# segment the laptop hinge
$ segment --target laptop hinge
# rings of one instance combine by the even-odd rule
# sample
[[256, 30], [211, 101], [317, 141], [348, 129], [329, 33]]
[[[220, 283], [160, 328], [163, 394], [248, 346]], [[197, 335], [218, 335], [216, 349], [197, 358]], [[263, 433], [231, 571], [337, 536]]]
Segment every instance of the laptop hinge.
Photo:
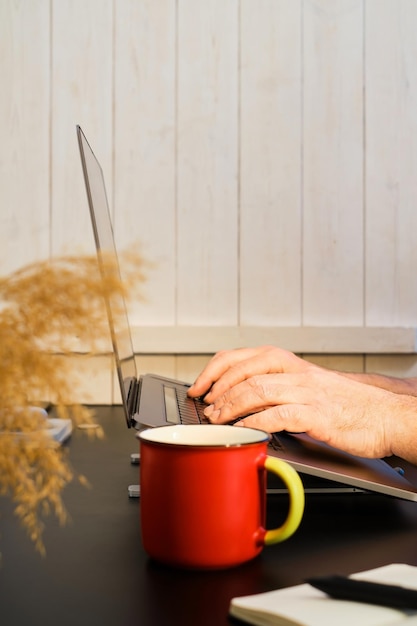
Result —
[[129, 427], [135, 427], [137, 423], [134, 416], [137, 414], [137, 409], [139, 401], [141, 386], [141, 379], [137, 380], [136, 378], [132, 378], [130, 382], [129, 389], [127, 397], [127, 406], [129, 418]]

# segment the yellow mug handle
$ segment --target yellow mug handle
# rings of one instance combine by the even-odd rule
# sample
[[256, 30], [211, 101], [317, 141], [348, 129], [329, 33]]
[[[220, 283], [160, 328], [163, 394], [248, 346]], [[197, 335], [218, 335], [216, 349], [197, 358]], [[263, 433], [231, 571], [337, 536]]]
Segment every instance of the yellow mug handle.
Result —
[[264, 539], [264, 545], [269, 545], [284, 541], [288, 538], [296, 531], [299, 526], [303, 516], [305, 503], [305, 498], [303, 484], [298, 474], [294, 468], [286, 462], [274, 457], [266, 456], [264, 463], [265, 469], [275, 474], [283, 480], [288, 489], [290, 501], [288, 515], [286, 520], [281, 527], [275, 529], [267, 530]]

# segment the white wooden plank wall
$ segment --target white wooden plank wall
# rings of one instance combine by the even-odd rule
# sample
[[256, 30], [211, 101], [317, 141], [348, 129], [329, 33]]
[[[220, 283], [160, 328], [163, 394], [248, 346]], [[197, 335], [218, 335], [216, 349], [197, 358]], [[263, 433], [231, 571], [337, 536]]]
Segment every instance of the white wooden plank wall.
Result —
[[[401, 375], [417, 375], [414, 329], [417, 325], [417, 37], [417, 2], [409, 0], [100, 0], [2, 0], [0, 7], [0, 244], [0, 267], [3, 274], [36, 259], [62, 253], [94, 252], [74, 126], [81, 124], [104, 169], [118, 247], [140, 246], [152, 266], [144, 290], [145, 301], [132, 303], [129, 310], [140, 371], [153, 371], [191, 380], [216, 348], [276, 341], [326, 366], [358, 370], [367, 369]], [[81, 401], [108, 402], [113, 401], [111, 360], [104, 357], [86, 367], [92, 390], [78, 389]], [[357, 345], [363, 336], [364, 353]]]
[[416, 241], [417, 221], [417, 39], [413, 34], [417, 19], [417, 2], [395, 2], [374, 0], [366, 5], [366, 38], [365, 43], [366, 75], [366, 119], [366, 157], [364, 215], [366, 227], [366, 278], [365, 287], [366, 299], [365, 320], [367, 324], [400, 325], [416, 325], [417, 307], [417, 287], [416, 283], [417, 251]]
[[1, 135], [0, 148], [0, 263], [2, 274], [36, 258], [43, 258], [48, 255], [50, 242], [50, 212], [51, 208], [50, 187], [50, 95], [51, 87], [50, 64], [50, 6], [43, 0], [32, 0], [29, 11], [25, 2], [0, 2], [0, 73], [1, 81], [0, 114]]
[[302, 122], [302, 2], [292, 2], [263, 0], [256, 2], [246, 0], [240, 4], [240, 39], [239, 166], [239, 257], [239, 323], [243, 325], [301, 325], [303, 293], [302, 274]]
[[363, 207], [363, 170], [364, 150], [363, 127], [363, 54], [364, 6], [362, 1], [328, 2], [321, 0], [304, 4], [303, 67], [303, 139], [302, 143], [303, 163], [303, 250], [303, 295], [302, 322], [307, 325], [362, 325], [364, 317]]

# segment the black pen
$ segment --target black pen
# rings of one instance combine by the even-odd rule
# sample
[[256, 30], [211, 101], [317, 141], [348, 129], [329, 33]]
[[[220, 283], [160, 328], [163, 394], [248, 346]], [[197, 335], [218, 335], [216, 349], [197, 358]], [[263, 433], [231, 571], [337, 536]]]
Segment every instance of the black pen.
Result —
[[331, 576], [317, 577], [307, 579], [306, 582], [334, 598], [397, 608], [404, 609], [412, 609], [417, 610], [417, 590], [394, 585], [373, 582], [336, 575]]

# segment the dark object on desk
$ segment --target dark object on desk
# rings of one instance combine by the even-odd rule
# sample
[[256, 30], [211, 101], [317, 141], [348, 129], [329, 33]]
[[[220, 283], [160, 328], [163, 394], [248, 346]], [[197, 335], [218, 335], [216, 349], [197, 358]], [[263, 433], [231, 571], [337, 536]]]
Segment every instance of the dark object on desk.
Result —
[[311, 578], [306, 580], [309, 584], [336, 599], [349, 600], [364, 603], [403, 609], [410, 609], [417, 610], [417, 590], [394, 585], [383, 584], [370, 581], [359, 580], [352, 578], [336, 575]]
[[[188, 384], [151, 374], [138, 377], [127, 314], [120, 316], [120, 304], [126, 310], [119, 298], [117, 311], [112, 311], [112, 301], [107, 301], [112, 342], [126, 421], [129, 428], [153, 427], [176, 423], [209, 423], [203, 414], [204, 404], [201, 400], [193, 400], [187, 396]], [[367, 490], [405, 499], [417, 501], [417, 489], [382, 459], [361, 459], [316, 441], [303, 434], [293, 436], [275, 432], [267, 453], [287, 462], [299, 472], [332, 481], [331, 492], [355, 492]], [[117, 255], [102, 169], [81, 129], [77, 125], [77, 134], [94, 236], [99, 258], [101, 252], [110, 252], [117, 261]], [[324, 482], [321, 487], [326, 492], [327, 486]], [[113, 320], [117, 318], [117, 333]], [[123, 337], [122, 345], [118, 345], [120, 337]]]

